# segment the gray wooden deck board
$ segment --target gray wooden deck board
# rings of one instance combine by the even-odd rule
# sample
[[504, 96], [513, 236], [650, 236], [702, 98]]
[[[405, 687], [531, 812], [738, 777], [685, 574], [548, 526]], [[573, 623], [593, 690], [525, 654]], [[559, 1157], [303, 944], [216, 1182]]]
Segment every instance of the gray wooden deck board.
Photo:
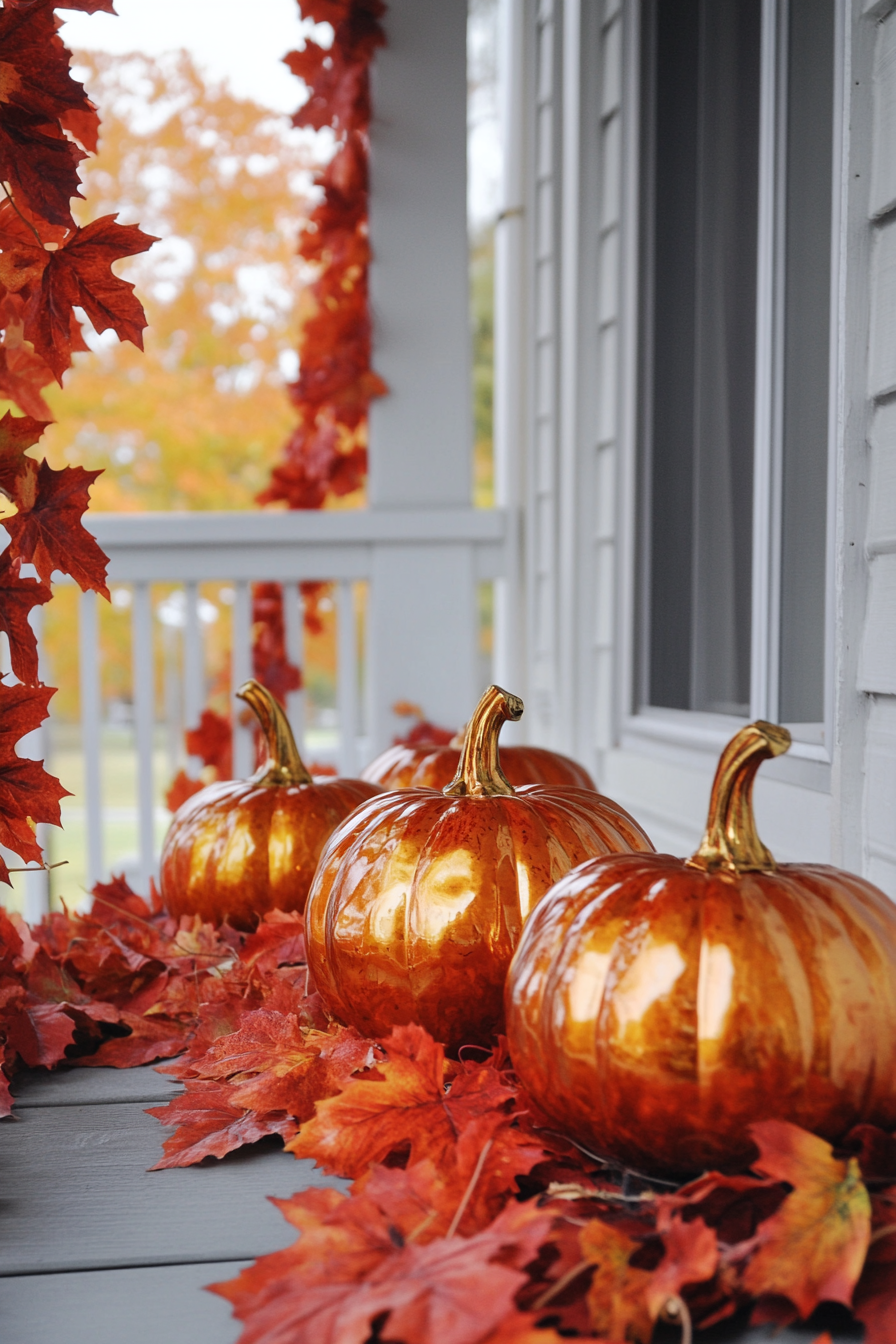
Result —
[[[299, 1162], [270, 1141], [198, 1167], [153, 1173], [146, 1169], [158, 1160], [166, 1132], [157, 1120], [145, 1114], [143, 1102], [105, 1101], [95, 1104], [28, 1106], [0, 1127], [0, 1275], [48, 1273], [252, 1258], [290, 1243], [295, 1234], [264, 1196], [286, 1196], [309, 1186], [334, 1183], [307, 1162]], [[92, 1086], [100, 1096], [108, 1092], [109, 1081], [94, 1071], [69, 1075], [69, 1082], [81, 1094]]]
[[231, 1344], [238, 1339], [240, 1324], [231, 1317], [229, 1303], [202, 1290], [205, 1284], [233, 1277], [248, 1261], [232, 1261], [220, 1263], [56, 1274], [0, 1279], [0, 1336], [5, 1344], [128, 1344]]
[[36, 1070], [19, 1075], [13, 1080], [12, 1091], [16, 1099], [16, 1111], [31, 1107], [131, 1102], [143, 1102], [147, 1105], [163, 1103], [181, 1090], [182, 1083], [158, 1073], [152, 1064], [134, 1069], [91, 1068], [71, 1068], [51, 1072]]

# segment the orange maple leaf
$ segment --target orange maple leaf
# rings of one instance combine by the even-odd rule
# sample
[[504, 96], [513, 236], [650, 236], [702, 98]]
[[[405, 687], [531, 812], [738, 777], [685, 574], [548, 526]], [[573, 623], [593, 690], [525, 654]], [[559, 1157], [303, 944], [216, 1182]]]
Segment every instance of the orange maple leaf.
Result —
[[589, 1221], [578, 1235], [584, 1259], [596, 1266], [587, 1297], [592, 1328], [611, 1343], [629, 1341], [633, 1344], [650, 1344], [655, 1322], [666, 1307], [677, 1299], [684, 1285], [703, 1282], [712, 1277], [718, 1264], [719, 1252], [715, 1234], [699, 1218], [686, 1223], [675, 1217], [664, 1237], [665, 1255], [656, 1269], [644, 1269], [630, 1263], [642, 1244], [599, 1218]]
[[333, 1026], [329, 1032], [303, 1031], [294, 1015], [277, 1012], [266, 1006], [243, 1014], [238, 1031], [215, 1040], [201, 1059], [193, 1061], [194, 1076], [210, 1080], [231, 1080], [233, 1104], [261, 1112], [282, 1110], [301, 1122], [310, 1118], [318, 1100], [334, 1095], [354, 1073], [372, 1063], [372, 1045], [351, 1028]]
[[312, 1158], [328, 1171], [355, 1179], [371, 1164], [407, 1147], [411, 1163], [429, 1158], [439, 1165], [446, 1160], [467, 1124], [489, 1112], [500, 1111], [516, 1096], [491, 1063], [464, 1067], [445, 1088], [447, 1066], [443, 1046], [435, 1042], [423, 1028], [413, 1025], [396, 1027], [389, 1038], [381, 1042], [387, 1058], [376, 1065], [381, 1080], [351, 1079], [340, 1094], [319, 1104], [315, 1116], [287, 1146], [297, 1157]]
[[871, 1234], [871, 1203], [855, 1157], [844, 1162], [834, 1158], [830, 1144], [793, 1124], [773, 1119], [753, 1125], [750, 1131], [761, 1153], [754, 1166], [761, 1173], [794, 1186], [775, 1214], [763, 1221], [758, 1230], [759, 1247], [744, 1271], [744, 1285], [752, 1295], [778, 1294], [792, 1301], [805, 1319], [821, 1301], [828, 1300], [851, 1306], [853, 1291], [861, 1273]]

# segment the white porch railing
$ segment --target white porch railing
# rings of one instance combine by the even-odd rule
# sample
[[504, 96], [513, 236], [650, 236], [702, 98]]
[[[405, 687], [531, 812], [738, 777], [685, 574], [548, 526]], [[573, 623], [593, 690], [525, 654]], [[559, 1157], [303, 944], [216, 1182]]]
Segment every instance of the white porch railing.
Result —
[[[478, 630], [477, 585], [503, 577], [507, 571], [507, 527], [504, 512], [467, 509], [369, 510], [337, 512], [90, 515], [87, 522], [109, 559], [109, 587], [129, 585], [132, 663], [132, 724], [136, 758], [137, 878], [145, 884], [156, 869], [154, 750], [156, 724], [155, 641], [161, 629], [151, 598], [152, 584], [176, 585], [182, 595], [175, 605], [182, 642], [180, 656], [182, 724], [194, 726], [207, 699], [200, 584], [224, 581], [231, 593], [231, 683], [234, 690], [251, 674], [251, 584], [272, 580], [285, 584], [286, 645], [291, 660], [304, 666], [302, 609], [296, 584], [322, 580], [334, 585], [337, 637], [336, 705], [338, 722], [337, 764], [341, 773], [355, 774], [392, 735], [391, 703], [400, 696], [422, 701], [431, 717], [461, 722], [483, 677], [476, 665]], [[86, 886], [107, 876], [101, 786], [103, 713], [98, 598], [90, 592], [79, 598], [79, 664], [85, 860]], [[251, 772], [252, 733], [234, 717], [234, 773], [239, 778]], [[25, 901], [29, 918], [48, 906], [47, 874], [28, 873]], [[353, 584], [367, 583], [366, 648], [358, 648]], [[287, 705], [302, 748], [303, 692], [297, 692]], [[27, 754], [39, 755], [42, 744], [34, 741]]]

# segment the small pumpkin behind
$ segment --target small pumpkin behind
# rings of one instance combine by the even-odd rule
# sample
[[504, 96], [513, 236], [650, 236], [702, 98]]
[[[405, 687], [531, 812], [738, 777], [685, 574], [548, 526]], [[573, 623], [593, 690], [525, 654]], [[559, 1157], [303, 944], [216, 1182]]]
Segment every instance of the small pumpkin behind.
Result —
[[395, 1025], [415, 1021], [454, 1051], [464, 1043], [485, 1042], [503, 1025], [503, 981], [523, 923], [544, 892], [571, 867], [588, 855], [621, 850], [651, 850], [650, 842], [636, 822], [619, 805], [587, 788], [528, 786], [515, 791], [501, 771], [498, 748], [500, 724], [523, 714], [522, 701], [497, 687], [488, 688], [470, 721], [456, 778], [442, 791], [418, 787], [384, 794], [372, 799], [335, 832], [321, 860], [306, 910], [306, 944], [310, 968], [328, 1013], [371, 1037], [383, 1036]]
[[506, 1006], [509, 1049], [523, 1085], [554, 1124], [590, 1150], [651, 1173], [738, 1167], [751, 1156], [750, 1123], [771, 1118], [791, 1121], [834, 1142], [860, 1121], [896, 1128], [896, 907], [880, 890], [858, 877], [825, 865], [777, 864], [756, 833], [750, 798], [759, 763], [788, 749], [788, 731], [759, 721], [741, 730], [724, 749], [713, 785], [706, 835], [688, 862], [662, 854], [619, 855], [589, 860], [563, 878], [542, 900], [524, 931], [507, 979]]
[[[397, 743], [380, 754], [362, 771], [362, 778], [389, 790], [422, 787], [442, 790], [454, 779], [459, 768], [464, 735], [462, 730], [448, 744], [432, 742]], [[562, 785], [596, 790], [596, 786], [588, 771], [573, 759], [555, 751], [535, 746], [524, 745], [515, 747], [504, 747], [501, 752], [501, 767], [508, 782], [515, 787], [531, 784]]]
[[380, 792], [377, 786], [358, 779], [337, 779], [315, 782], [301, 760], [286, 715], [271, 693], [252, 679], [237, 692], [257, 716], [267, 742], [268, 760], [247, 780], [218, 781], [189, 798], [175, 813], [163, 846], [160, 877], [162, 897], [171, 915], [198, 914], [207, 922], [229, 921], [236, 928], [251, 929], [268, 910], [303, 910], [321, 851], [333, 831], [358, 805]]

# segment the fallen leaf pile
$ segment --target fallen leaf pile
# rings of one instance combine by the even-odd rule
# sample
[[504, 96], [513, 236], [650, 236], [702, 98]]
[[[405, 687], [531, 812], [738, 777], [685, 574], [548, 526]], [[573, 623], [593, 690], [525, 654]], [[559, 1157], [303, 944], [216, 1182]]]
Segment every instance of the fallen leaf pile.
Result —
[[736, 1314], [777, 1326], [808, 1319], [821, 1303], [840, 1303], [865, 1325], [867, 1344], [896, 1342], [896, 1137], [862, 1124], [837, 1148], [791, 1124], [770, 1120], [752, 1127], [756, 1155], [749, 1172], [705, 1175], [679, 1188], [648, 1180], [583, 1152], [543, 1122], [517, 1083], [503, 1040], [452, 1059], [420, 1026], [402, 1026], [375, 1042], [326, 1019], [306, 972], [302, 916], [274, 911], [249, 935], [165, 915], [155, 895], [145, 902], [119, 878], [97, 888], [90, 914], [52, 914], [34, 927], [0, 911], [0, 1026], [3, 1114], [10, 1113], [9, 1083], [20, 1066], [130, 1067], [163, 1058], [160, 1071], [184, 1082], [184, 1091], [150, 1113], [171, 1129], [156, 1169], [193, 1165], [276, 1135], [290, 1152], [351, 1183], [347, 1189], [310, 1189], [275, 1203], [300, 1236], [290, 1248], [261, 1258], [230, 1282], [213, 1285], [245, 1324], [240, 1344], [369, 1344], [556, 1344], [561, 1338], [597, 1336], [614, 1344], [649, 1344], [659, 1321], [681, 1325], [686, 1335]]

